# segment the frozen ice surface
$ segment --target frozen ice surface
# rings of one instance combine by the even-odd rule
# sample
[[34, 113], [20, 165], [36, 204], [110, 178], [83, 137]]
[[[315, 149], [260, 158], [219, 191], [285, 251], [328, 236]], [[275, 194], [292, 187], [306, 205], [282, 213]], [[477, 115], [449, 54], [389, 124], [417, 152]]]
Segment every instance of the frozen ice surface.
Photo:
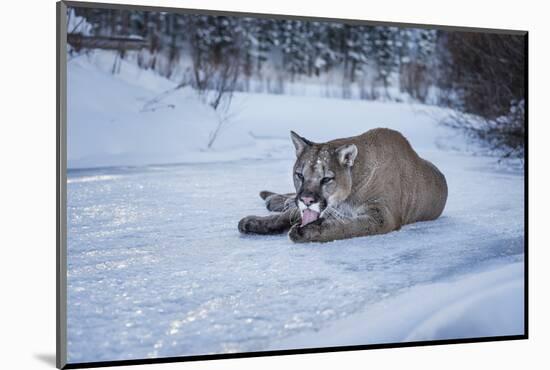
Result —
[[[152, 97], [167, 86], [151, 93], [122, 79], [112, 77], [82, 62], [69, 68], [69, 136], [68, 211], [68, 362], [80, 362], [267, 350], [272, 349], [372, 343], [523, 333], [524, 178], [521, 172], [496, 168], [494, 158], [475, 156], [449, 149], [466, 146], [464, 138], [436, 124], [430, 116], [417, 111], [430, 108], [403, 104], [247, 94], [237, 94], [234, 106], [246, 107], [222, 133], [213, 151], [202, 150], [209, 130], [216, 124], [190, 96], [172, 96], [176, 108], [139, 114], [144, 97]], [[378, 125], [397, 129], [404, 133], [421, 155], [435, 163], [447, 177], [450, 198], [440, 219], [406, 226], [396, 233], [318, 244], [295, 245], [282, 236], [241, 236], [236, 229], [239, 218], [251, 214], [268, 214], [258, 196], [259, 190], [290, 191], [294, 150], [288, 136], [289, 128], [318, 141], [360, 133]], [[163, 136], [174, 133], [163, 148]]]
[[[444, 281], [485, 267], [513, 263], [523, 260], [523, 177], [513, 174], [502, 174], [473, 167], [480, 159], [461, 158], [472, 166], [464, 170], [454, 170], [445, 164], [457, 158], [452, 155], [439, 157], [439, 165], [446, 169], [451, 195], [445, 214], [436, 221], [413, 224], [391, 234], [319, 244], [294, 245], [284, 236], [240, 236], [235, 225], [243, 215], [266, 213], [257, 192], [264, 188], [284, 191], [290, 189], [281, 176], [288, 173], [293, 162], [284, 160], [255, 160], [210, 164], [163, 166], [123, 169], [70, 171], [68, 189], [69, 254], [68, 259], [68, 325], [70, 362], [265, 350], [281, 340], [303, 332], [313, 333], [340, 319], [420, 285]], [[471, 332], [471, 336], [495, 335], [489, 315], [484, 322], [492, 330], [486, 333], [481, 324]], [[509, 295], [509, 303], [523, 303], [523, 293]], [[522, 323], [523, 317], [514, 310], [508, 320]], [[417, 310], [425, 304], [425, 298], [416, 295], [414, 301]], [[356, 327], [369, 325], [369, 315], [354, 323]], [[404, 310], [401, 305], [386, 306], [387, 312]], [[405, 340], [408, 334], [403, 327], [400, 339]]]

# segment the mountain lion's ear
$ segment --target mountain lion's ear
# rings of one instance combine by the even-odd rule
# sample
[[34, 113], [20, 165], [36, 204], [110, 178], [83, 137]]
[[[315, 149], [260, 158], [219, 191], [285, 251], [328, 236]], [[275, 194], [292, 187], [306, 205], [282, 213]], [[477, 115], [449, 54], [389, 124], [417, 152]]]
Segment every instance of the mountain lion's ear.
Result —
[[348, 166], [349, 167], [353, 166], [354, 161], [355, 161], [358, 151], [356, 145], [352, 144], [346, 144], [336, 149], [336, 153], [338, 157], [339, 162], [344, 166]]
[[298, 157], [304, 150], [305, 149], [313, 144], [312, 142], [300, 136], [293, 131], [291, 131], [290, 134], [292, 140], [296, 150], [296, 156]]

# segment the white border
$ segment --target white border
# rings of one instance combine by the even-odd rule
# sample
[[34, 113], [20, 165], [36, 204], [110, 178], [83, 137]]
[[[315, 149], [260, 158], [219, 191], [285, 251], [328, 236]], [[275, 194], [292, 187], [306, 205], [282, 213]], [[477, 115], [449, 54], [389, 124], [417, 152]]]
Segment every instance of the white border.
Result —
[[[55, 74], [55, 0], [30, 0], [6, 2], [2, 14], [2, 51], [3, 130], [1, 150], [3, 176], [2, 187], [2, 260], [1, 277], [3, 298], [2, 311], [3, 368], [53, 369], [53, 356], [55, 352]], [[377, 369], [382, 368], [463, 369], [496, 368], [500, 369], [543, 368], [548, 359], [550, 301], [547, 286], [549, 281], [550, 243], [546, 242], [546, 223], [549, 206], [549, 188], [547, 140], [550, 135], [550, 126], [546, 112], [549, 82], [550, 38], [546, 9], [543, 2], [479, 1], [464, 0], [451, 2], [422, 0], [370, 2], [346, 0], [327, 2], [308, 0], [281, 0], [264, 2], [245, 0], [222, 1], [218, 0], [131, 0], [134, 4], [328, 17], [530, 30], [530, 210], [530, 340], [522, 341], [392, 349], [351, 352], [169, 364], [131, 367], [134, 369], [206, 369], [237, 370], [299, 368]]]

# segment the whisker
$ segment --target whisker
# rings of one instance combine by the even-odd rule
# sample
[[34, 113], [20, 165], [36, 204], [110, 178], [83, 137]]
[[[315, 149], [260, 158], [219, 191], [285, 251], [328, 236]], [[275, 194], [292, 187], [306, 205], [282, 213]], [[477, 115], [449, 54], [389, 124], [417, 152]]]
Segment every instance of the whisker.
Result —
[[343, 213], [339, 210], [334, 207], [329, 207], [331, 208], [330, 212], [336, 215], [342, 219], [350, 218], [349, 216]]
[[300, 220], [301, 216], [300, 217], [299, 211], [297, 207], [294, 207], [290, 212], [289, 216], [291, 224], [295, 224], [296, 223]]
[[342, 216], [332, 207], [327, 207], [325, 210], [325, 212], [335, 220], [343, 224], [344, 222], [344, 220]]

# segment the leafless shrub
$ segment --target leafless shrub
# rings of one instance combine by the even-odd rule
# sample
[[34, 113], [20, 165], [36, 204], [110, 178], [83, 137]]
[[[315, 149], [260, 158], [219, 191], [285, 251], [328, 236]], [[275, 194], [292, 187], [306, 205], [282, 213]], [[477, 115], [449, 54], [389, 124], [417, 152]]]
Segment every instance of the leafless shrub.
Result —
[[[525, 112], [525, 40], [523, 36], [480, 33], [466, 33], [454, 32], [447, 34], [444, 44], [446, 52], [442, 62], [440, 85], [449, 93], [447, 101], [448, 105], [462, 113], [446, 120], [447, 124], [467, 130], [501, 151], [507, 157], [524, 155]], [[481, 117], [479, 121], [471, 122], [471, 116]]]
[[525, 100], [517, 102], [513, 102], [508, 113], [494, 119], [488, 119], [480, 116], [476, 116], [458, 111], [454, 111], [445, 118], [443, 123], [448, 126], [463, 130], [472, 137], [480, 139], [489, 146], [490, 150], [498, 155], [502, 158], [524, 158], [525, 132], [525, 124], [524, 120], [525, 112]]
[[162, 100], [169, 96], [178, 90], [183, 88], [188, 84], [184, 81], [174, 87], [163, 92], [157, 95], [151, 99], [145, 102], [140, 112], [148, 112], [152, 111], [153, 112], [161, 108], [175, 108], [174, 104], [167, 104], [161, 105]]
[[211, 90], [208, 90], [207, 94], [202, 95], [208, 98], [208, 103], [214, 110], [218, 118], [218, 123], [216, 127], [211, 133], [206, 147], [211, 148], [218, 137], [223, 126], [230, 121], [231, 116], [229, 113], [238, 75], [239, 75], [239, 63], [237, 58], [228, 57], [219, 67], [214, 75], [215, 77], [212, 82], [212, 86]]

